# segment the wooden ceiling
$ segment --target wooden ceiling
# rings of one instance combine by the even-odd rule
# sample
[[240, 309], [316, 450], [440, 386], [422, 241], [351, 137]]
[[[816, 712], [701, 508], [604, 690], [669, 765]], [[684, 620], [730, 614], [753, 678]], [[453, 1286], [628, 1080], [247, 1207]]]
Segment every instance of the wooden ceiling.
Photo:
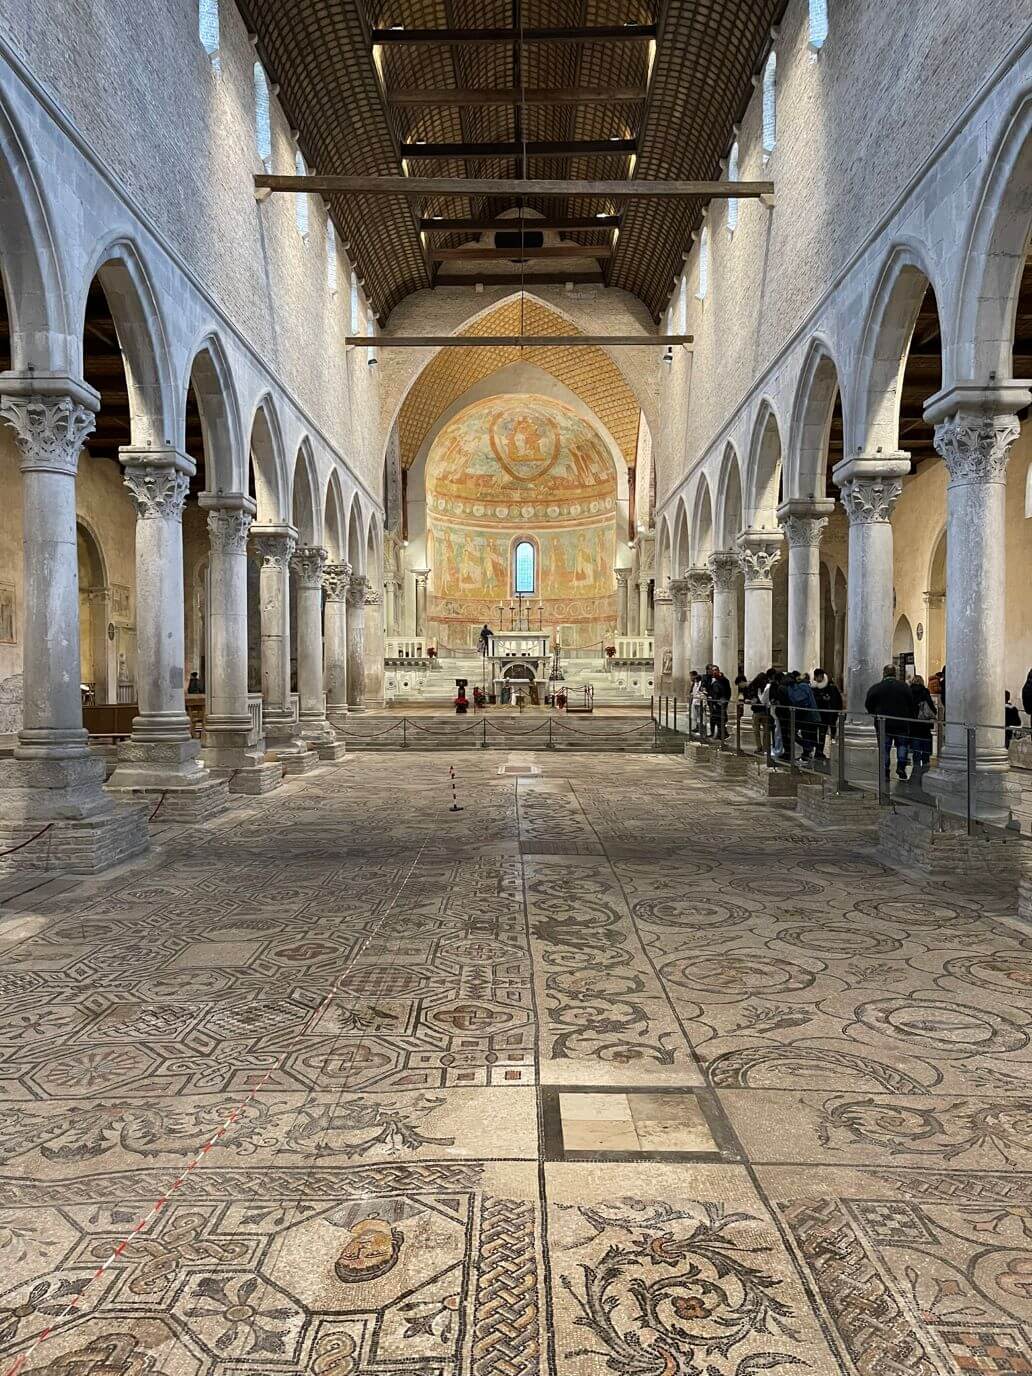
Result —
[[[410, 176], [621, 180], [634, 179], [714, 180], [752, 90], [752, 81], [786, 0], [352, 0], [240, 0], [239, 8], [257, 36], [259, 51], [310, 166], [322, 175], [397, 176], [406, 162]], [[433, 253], [472, 242], [476, 229], [426, 229], [428, 216], [481, 224], [519, 206], [519, 201], [470, 196], [430, 199], [423, 205], [397, 197], [330, 196], [331, 210], [380, 323], [405, 296], [449, 277], [455, 261], [437, 262]], [[576, 197], [522, 203], [554, 220], [573, 223], [563, 237], [601, 251], [595, 278], [638, 295], [658, 320], [704, 209], [700, 200], [640, 199], [616, 204]], [[601, 213], [613, 217], [604, 228], [583, 228]]]

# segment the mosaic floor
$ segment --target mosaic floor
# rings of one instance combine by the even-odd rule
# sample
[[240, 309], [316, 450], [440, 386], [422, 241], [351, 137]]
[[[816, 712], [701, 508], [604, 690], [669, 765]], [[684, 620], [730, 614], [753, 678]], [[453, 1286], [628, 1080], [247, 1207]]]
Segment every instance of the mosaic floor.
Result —
[[300, 1376], [756, 1376], [756, 1372], [1032, 1374], [1032, 939], [1010, 918], [1004, 893], [907, 881], [835, 832], [823, 836], [670, 757], [538, 755], [540, 778], [498, 778], [499, 753], [462, 755], [454, 813], [443, 755], [356, 755], [197, 829], [165, 829], [163, 852], [144, 867], [0, 912], [0, 1376]]

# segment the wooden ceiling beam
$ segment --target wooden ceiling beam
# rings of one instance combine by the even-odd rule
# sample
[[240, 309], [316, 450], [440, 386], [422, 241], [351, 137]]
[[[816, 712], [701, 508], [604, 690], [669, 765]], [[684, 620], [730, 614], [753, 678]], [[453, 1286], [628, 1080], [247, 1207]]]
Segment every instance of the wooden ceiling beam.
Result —
[[498, 231], [507, 232], [560, 231], [605, 231], [620, 227], [620, 214], [604, 215], [589, 217], [576, 217], [533, 218], [518, 216], [502, 219], [423, 217], [419, 223], [421, 231], [428, 233], [470, 232], [485, 233]]
[[694, 336], [686, 334], [656, 335], [602, 335], [543, 336], [528, 335], [476, 336], [361, 336], [345, 338], [346, 345], [358, 347], [409, 349], [433, 348], [560, 347], [564, 348], [609, 347], [653, 347], [688, 346], [694, 342]]
[[523, 90], [514, 87], [489, 90], [465, 88], [399, 88], [385, 92], [388, 103], [401, 107], [470, 107], [528, 105], [541, 106], [613, 104], [637, 103], [645, 99], [648, 89], [644, 86], [588, 86], [565, 88], [530, 88]]
[[606, 26], [502, 28], [375, 28], [370, 33], [372, 45], [448, 44], [453, 45], [568, 43], [603, 42], [649, 42], [657, 36], [657, 26], [653, 24], [627, 24]]
[[474, 245], [429, 250], [431, 260], [437, 262], [453, 261], [526, 260], [530, 261], [546, 259], [587, 257], [592, 258], [609, 258], [613, 253], [612, 245], [594, 245], [568, 244], [543, 246], [539, 248], [522, 247], [512, 248], [483, 247]]
[[261, 173], [254, 176], [255, 192], [298, 193], [305, 192], [332, 195], [380, 195], [413, 198], [469, 196], [486, 197], [573, 197], [618, 200], [698, 198], [711, 199], [729, 198], [746, 199], [771, 198], [774, 193], [774, 181], [708, 181], [608, 180], [573, 179], [561, 180], [384, 176], [282, 175]]
[[433, 281], [433, 287], [459, 287], [470, 288], [479, 285], [488, 287], [499, 286], [518, 289], [524, 287], [532, 288], [536, 285], [604, 285], [605, 279], [601, 270], [589, 270], [569, 269], [554, 271], [534, 270], [530, 275], [515, 269], [510, 272], [479, 271], [465, 274], [439, 271]]
[[457, 159], [468, 160], [507, 157], [576, 157], [628, 155], [636, 151], [636, 139], [617, 139], [528, 141], [525, 145], [516, 141], [485, 143], [449, 143], [409, 142], [401, 145], [401, 156], [406, 159]]

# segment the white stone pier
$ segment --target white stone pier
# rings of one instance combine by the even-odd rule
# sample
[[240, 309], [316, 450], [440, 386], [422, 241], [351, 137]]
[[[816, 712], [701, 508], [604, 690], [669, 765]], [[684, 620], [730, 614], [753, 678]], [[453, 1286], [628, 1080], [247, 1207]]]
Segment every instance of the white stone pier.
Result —
[[336, 760], [344, 757], [346, 750], [326, 716], [326, 698], [324, 684], [322, 606], [323, 572], [328, 557], [325, 549], [318, 546], [298, 546], [290, 560], [297, 579], [297, 674], [301, 738], [316, 750], [321, 760]]
[[829, 498], [819, 499], [792, 499], [779, 506], [777, 513], [788, 543], [788, 637], [787, 668], [811, 674], [821, 661], [820, 543], [830, 515], [835, 510], [835, 501]]
[[781, 557], [782, 533], [768, 530], [752, 529], [741, 532], [737, 542], [737, 554], [744, 577], [744, 673], [749, 680], [771, 666], [773, 651], [772, 607], [773, 601], [773, 568]]
[[300, 722], [294, 713], [291, 696], [290, 651], [290, 599], [289, 578], [290, 560], [296, 547], [297, 531], [292, 525], [264, 524], [251, 526], [252, 547], [261, 560], [260, 585], [261, 660], [264, 724], [267, 754], [282, 765], [285, 774], [305, 773], [318, 765], [318, 756], [301, 737]]

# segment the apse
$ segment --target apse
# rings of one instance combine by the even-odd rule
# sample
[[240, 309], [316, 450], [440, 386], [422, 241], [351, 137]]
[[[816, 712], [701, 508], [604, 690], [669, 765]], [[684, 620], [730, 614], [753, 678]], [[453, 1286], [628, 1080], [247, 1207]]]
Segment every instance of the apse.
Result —
[[428, 598], [428, 628], [443, 648], [474, 647], [482, 624], [498, 627], [508, 622], [512, 608], [521, 609], [528, 625], [557, 632], [566, 649], [597, 647], [614, 632], [616, 613], [615, 555], [617, 516], [617, 483], [614, 462], [600, 434], [577, 411], [553, 399], [531, 394], [509, 394], [478, 401], [462, 410], [445, 425], [432, 443], [426, 467]]

